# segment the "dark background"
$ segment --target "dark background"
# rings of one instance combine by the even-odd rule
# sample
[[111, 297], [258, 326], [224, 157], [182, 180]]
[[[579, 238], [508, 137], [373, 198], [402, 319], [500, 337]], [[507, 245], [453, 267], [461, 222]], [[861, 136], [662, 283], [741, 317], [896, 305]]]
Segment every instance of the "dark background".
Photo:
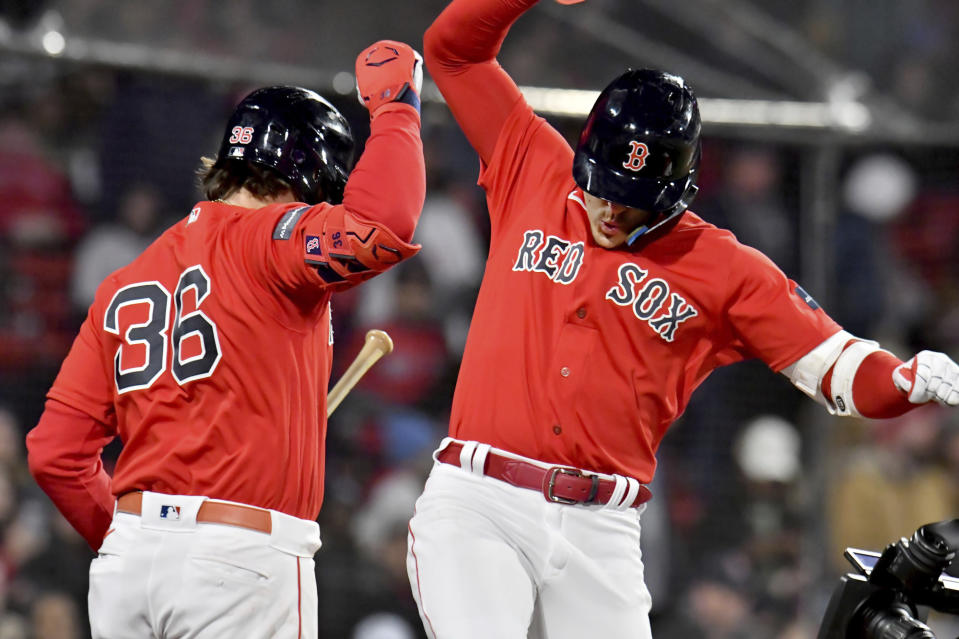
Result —
[[[4, 1], [0, 1], [0, 599], [0, 637], [84, 638], [86, 573], [91, 554], [26, 474], [23, 436], [37, 421], [47, 392], [101, 277], [123, 264], [200, 199], [193, 177], [201, 156], [214, 154], [226, 115], [255, 86], [289, 82], [317, 89], [344, 111], [362, 142], [367, 133], [367, 113], [355, 102], [350, 75], [356, 53], [380, 37], [404, 40], [421, 50], [423, 31], [446, 2], [393, 3], [284, 0]], [[499, 58], [520, 85], [597, 91], [626, 67], [657, 66], [684, 76], [698, 90], [705, 124], [701, 192], [692, 210], [762, 250], [805, 287], [848, 331], [877, 340], [903, 359], [925, 347], [959, 357], [959, 84], [959, 4], [946, 0], [723, 0], [591, 0], [568, 8], [544, 1], [516, 24]], [[643, 519], [655, 637], [812, 638], [840, 572], [844, 546], [880, 549], [924, 523], [955, 517], [959, 488], [959, 416], [931, 406], [887, 422], [834, 418], [764, 366], [751, 361], [715, 372], [662, 443], [655, 495]], [[443, 435], [461, 350], [487, 247], [488, 222], [482, 192], [475, 186], [477, 161], [426, 77], [423, 112], [429, 191], [417, 240], [425, 246], [419, 257], [333, 301], [337, 378], [371, 326], [389, 331], [397, 349], [374, 368], [330, 420], [326, 503], [319, 519], [324, 545], [317, 556], [322, 637], [366, 639], [422, 637], [404, 570], [406, 523], [429, 466], [429, 453]], [[868, 114], [864, 127], [785, 125], [791, 101]], [[583, 116], [542, 111], [572, 142]], [[747, 122], [747, 112], [746, 99], [768, 101], [765, 121]], [[958, 634], [951, 616], [933, 618], [938, 637]]]

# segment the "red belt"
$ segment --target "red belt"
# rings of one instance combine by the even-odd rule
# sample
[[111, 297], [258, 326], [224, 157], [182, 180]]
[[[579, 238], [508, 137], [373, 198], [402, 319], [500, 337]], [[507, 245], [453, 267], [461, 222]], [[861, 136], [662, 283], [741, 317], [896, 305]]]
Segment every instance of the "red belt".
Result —
[[[213, 501], [204, 501], [199, 508], [196, 519], [200, 523], [216, 523], [250, 529], [269, 534], [272, 529], [271, 516], [268, 510], [245, 505]], [[117, 500], [117, 511], [140, 516], [142, 509], [142, 493], [137, 491], [124, 494]]]
[[[487, 455], [484, 463], [483, 474], [510, 484], [514, 486], [541, 491], [548, 501], [566, 504], [605, 504], [609, 502], [616, 486], [616, 481], [597, 476], [572, 467], [556, 466], [545, 468], [531, 463], [497, 454], [491, 450]], [[463, 445], [457, 442], [452, 442], [438, 454], [437, 459], [444, 463], [460, 466], [460, 455]], [[653, 495], [646, 486], [640, 484], [638, 492], [630, 507], [636, 507], [648, 501]]]

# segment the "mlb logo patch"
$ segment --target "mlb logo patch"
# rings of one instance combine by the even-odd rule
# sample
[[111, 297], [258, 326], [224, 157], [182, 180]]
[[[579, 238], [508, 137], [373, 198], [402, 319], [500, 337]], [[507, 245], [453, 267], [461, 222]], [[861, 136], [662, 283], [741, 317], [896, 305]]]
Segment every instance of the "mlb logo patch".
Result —
[[160, 519], [175, 521], [180, 521], [180, 506], [162, 505], [160, 508]]
[[241, 146], [232, 146], [228, 152], [228, 157], [239, 158], [244, 157], [245, 152], [245, 148]]
[[306, 253], [310, 255], [321, 255], [322, 253], [320, 245], [320, 239], [318, 236], [308, 235], [307, 234], [306, 238]]

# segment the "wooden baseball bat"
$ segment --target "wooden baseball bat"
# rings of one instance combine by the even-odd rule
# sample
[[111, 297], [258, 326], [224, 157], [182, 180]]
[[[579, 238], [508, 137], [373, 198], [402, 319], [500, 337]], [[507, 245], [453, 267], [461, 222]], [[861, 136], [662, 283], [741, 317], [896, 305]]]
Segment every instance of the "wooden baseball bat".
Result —
[[347, 369], [328, 394], [327, 403], [327, 414], [328, 418], [365, 373], [383, 356], [390, 353], [393, 349], [393, 341], [385, 331], [377, 329], [372, 329], [366, 332], [364, 345]]

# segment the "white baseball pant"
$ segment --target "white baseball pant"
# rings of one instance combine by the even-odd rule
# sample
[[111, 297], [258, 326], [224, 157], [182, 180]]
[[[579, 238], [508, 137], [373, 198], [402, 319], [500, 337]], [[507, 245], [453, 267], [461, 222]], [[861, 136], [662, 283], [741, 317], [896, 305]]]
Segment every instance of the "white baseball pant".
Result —
[[224, 637], [310, 639], [317, 638], [317, 595], [313, 556], [320, 546], [319, 524], [270, 510], [271, 532], [266, 533], [230, 525], [196, 522], [197, 513], [205, 497], [143, 493], [141, 516], [116, 511], [111, 528], [90, 567], [89, 614], [93, 639], [141, 639], [146, 636], [161, 639], [211, 639]]
[[644, 571], [640, 548], [640, 515], [644, 508], [560, 504], [547, 501], [541, 492], [514, 486], [450, 464], [435, 462], [409, 525], [407, 566], [412, 589], [427, 634], [434, 639], [580, 639], [591, 636], [606, 639], [651, 639], [648, 617], [652, 600], [644, 582]]

